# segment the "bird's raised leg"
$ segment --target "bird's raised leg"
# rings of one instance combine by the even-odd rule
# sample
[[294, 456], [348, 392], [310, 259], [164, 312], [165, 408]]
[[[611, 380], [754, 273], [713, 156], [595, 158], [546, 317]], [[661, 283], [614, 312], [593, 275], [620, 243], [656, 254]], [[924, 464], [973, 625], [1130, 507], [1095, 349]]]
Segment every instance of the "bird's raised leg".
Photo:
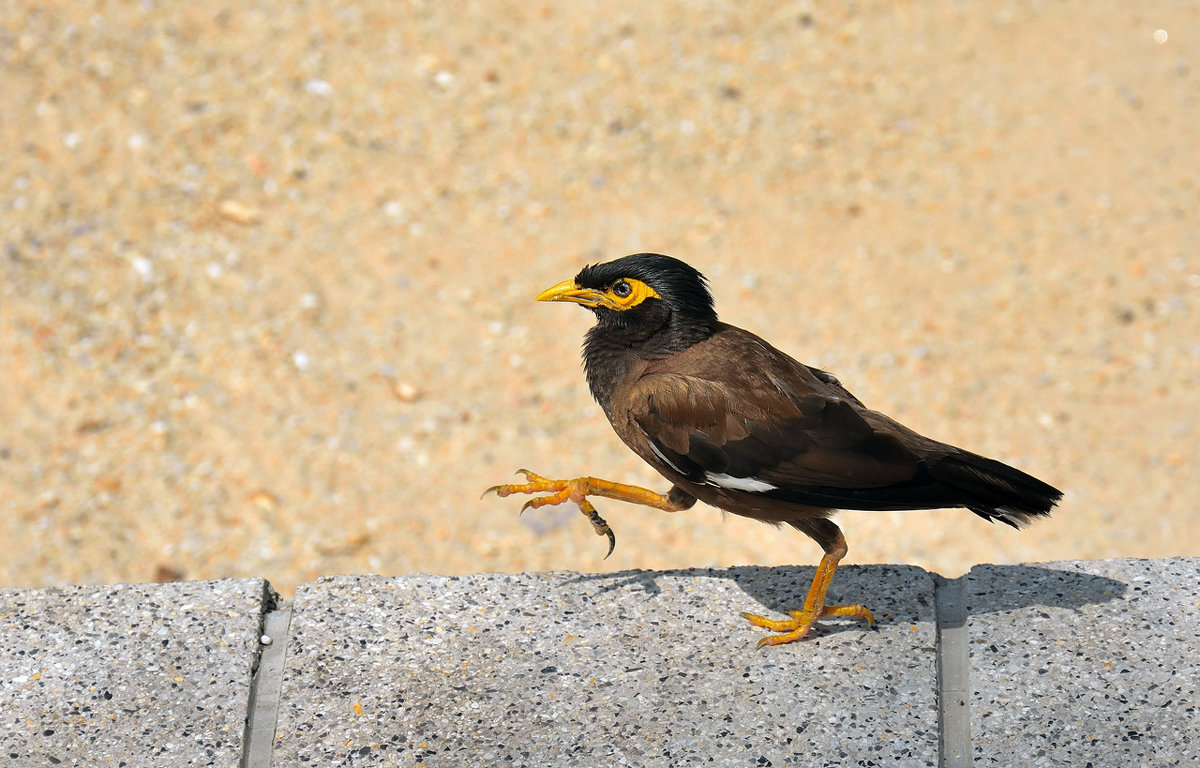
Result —
[[527, 482], [523, 483], [498, 485], [488, 488], [483, 495], [491, 493], [504, 497], [517, 493], [545, 493], [549, 495], [535, 497], [527, 501], [521, 508], [522, 514], [526, 509], [559, 504], [569, 501], [574, 502], [591, 523], [596, 533], [608, 537], [609, 543], [608, 557], [615, 547], [615, 535], [609, 525], [598, 513], [587, 497], [598, 496], [651, 507], [667, 511], [678, 511], [689, 508], [696, 499], [674, 486], [668, 494], [661, 494], [641, 487], [618, 483], [594, 477], [583, 477], [564, 480], [552, 480], [523, 469], [517, 472], [524, 475]]
[[819, 619], [831, 616], [847, 616], [864, 619], [870, 627], [874, 625], [874, 618], [870, 611], [860, 604], [835, 606], [824, 605], [825, 596], [840, 561], [848, 551], [843, 534], [833, 522], [821, 518], [789, 522], [795, 527], [812, 537], [821, 545], [825, 553], [821, 560], [802, 609], [789, 612], [792, 618], [788, 620], [771, 620], [759, 615], [748, 613], [740, 614], [754, 625], [779, 633], [760, 639], [757, 646], [785, 644], [803, 638]]

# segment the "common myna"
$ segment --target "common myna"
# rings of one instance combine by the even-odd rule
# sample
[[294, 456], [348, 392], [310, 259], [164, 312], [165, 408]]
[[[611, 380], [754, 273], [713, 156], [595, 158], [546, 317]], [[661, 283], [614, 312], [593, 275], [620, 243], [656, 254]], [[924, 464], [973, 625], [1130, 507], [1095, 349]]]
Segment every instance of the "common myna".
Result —
[[875, 621], [863, 605], [826, 606], [825, 594], [847, 546], [841, 530], [828, 518], [835, 509], [886, 510], [963, 507], [986, 519], [1020, 527], [1049, 512], [1062, 495], [1059, 490], [1008, 465], [923, 436], [879, 412], [868, 409], [831, 374], [798, 362], [752, 333], [719, 321], [704, 277], [686, 263], [664, 255], [641, 253], [584, 268], [573, 278], [543, 291], [536, 300], [580, 303], [594, 313], [598, 322], [586, 335], [583, 353], [588, 385], [619, 437], [639, 456], [673, 484], [666, 494], [591, 477], [555, 481], [521, 469], [528, 482], [490, 487], [496, 494], [545, 493], [528, 501], [522, 509], [573, 501], [609, 541], [610, 554], [616, 538], [587, 498], [598, 496], [674, 511], [688, 509], [697, 499], [731, 513], [775, 524], [786, 523], [811, 537], [825, 550], [803, 607], [781, 622], [745, 612], [750, 623], [779, 633], [762, 638], [758, 645], [776, 645], [800, 639], [824, 616], [848, 616]]

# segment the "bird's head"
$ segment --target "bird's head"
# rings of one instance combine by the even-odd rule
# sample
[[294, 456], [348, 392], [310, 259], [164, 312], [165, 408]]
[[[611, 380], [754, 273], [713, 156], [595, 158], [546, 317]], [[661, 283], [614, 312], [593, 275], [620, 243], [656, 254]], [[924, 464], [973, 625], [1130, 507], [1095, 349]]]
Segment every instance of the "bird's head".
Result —
[[591, 309], [598, 319], [597, 330], [620, 331], [638, 338], [647, 338], [666, 328], [681, 341], [692, 342], [711, 334], [718, 320], [704, 275], [676, 258], [652, 253], [638, 253], [605, 263], [586, 266], [573, 279], [564, 281], [540, 293], [535, 300], [573, 302]]

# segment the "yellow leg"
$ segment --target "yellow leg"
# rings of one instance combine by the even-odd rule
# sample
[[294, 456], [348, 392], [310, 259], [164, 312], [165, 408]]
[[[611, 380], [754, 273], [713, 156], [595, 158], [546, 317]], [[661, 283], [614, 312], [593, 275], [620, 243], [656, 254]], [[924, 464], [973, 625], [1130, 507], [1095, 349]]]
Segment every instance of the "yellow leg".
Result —
[[833, 606], [824, 605], [826, 594], [838, 565], [847, 552], [844, 537], [834, 524], [824, 519], [793, 524], [818, 540], [826, 550], [821, 560], [802, 609], [789, 612], [791, 620], [772, 620], [759, 615], [743, 612], [742, 616], [752, 624], [779, 633], [760, 639], [756, 647], [785, 644], [804, 638], [818, 619], [834, 616], [848, 616], [865, 620], [869, 626], [874, 626], [873, 614], [861, 604]]
[[563, 480], [552, 480], [521, 468], [518, 473], [524, 475], [527, 482], [515, 484], [503, 484], [488, 488], [483, 495], [491, 493], [504, 497], [517, 493], [545, 493], [549, 495], [532, 498], [522, 506], [521, 511], [572, 501], [589, 520], [597, 534], [609, 537], [608, 558], [615, 546], [615, 535], [609, 525], [598, 513], [587, 497], [598, 496], [651, 507], [667, 511], [677, 511], [688, 508], [695, 502], [694, 498], [674, 487], [669, 494], [661, 494], [641, 487], [618, 483], [594, 477], [585, 477]]

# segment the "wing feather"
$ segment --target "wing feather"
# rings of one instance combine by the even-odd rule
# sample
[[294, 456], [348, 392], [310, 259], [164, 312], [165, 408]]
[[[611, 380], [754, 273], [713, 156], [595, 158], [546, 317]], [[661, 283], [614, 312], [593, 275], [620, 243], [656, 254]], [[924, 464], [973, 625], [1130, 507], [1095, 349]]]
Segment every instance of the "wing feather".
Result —
[[860, 413], [859, 402], [815, 389], [805, 392], [743, 387], [692, 376], [658, 373], [642, 377], [631, 394], [632, 418], [659, 454], [694, 483], [711, 482], [711, 474], [766, 483], [782, 491], [882, 488], [913, 480], [921, 469], [919, 459], [892, 434], [876, 431]]

